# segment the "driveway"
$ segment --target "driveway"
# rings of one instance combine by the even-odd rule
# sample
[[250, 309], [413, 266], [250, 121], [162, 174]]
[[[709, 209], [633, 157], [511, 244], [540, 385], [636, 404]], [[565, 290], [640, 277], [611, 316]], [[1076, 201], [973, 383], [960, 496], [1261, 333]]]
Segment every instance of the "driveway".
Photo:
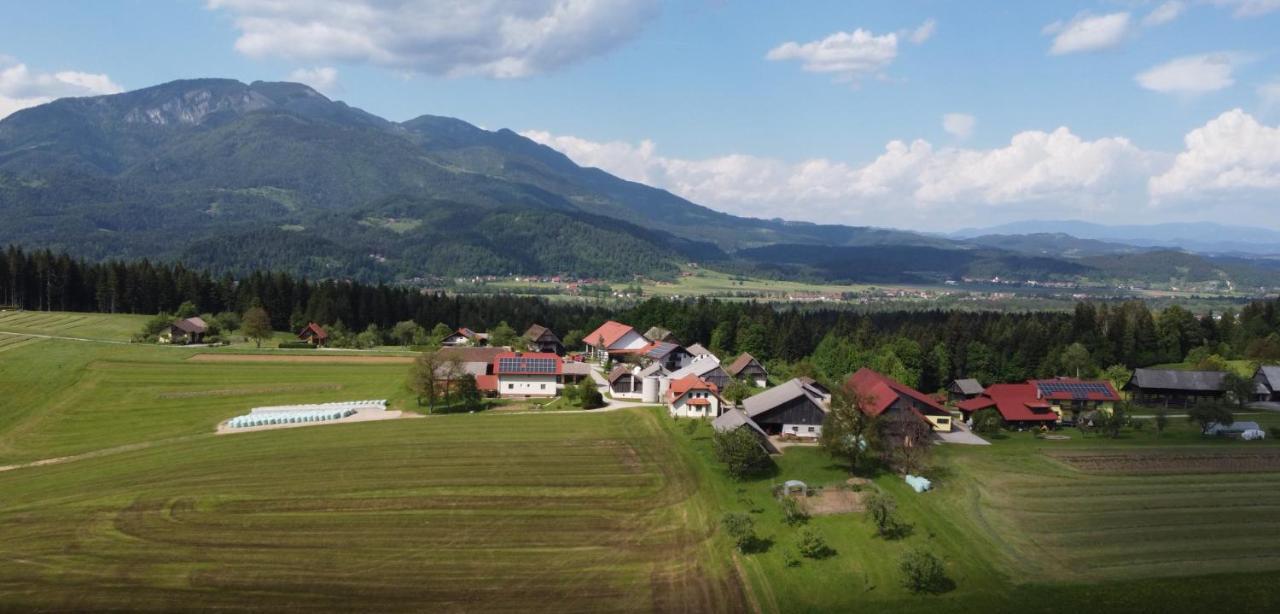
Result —
[[961, 445], [990, 445], [990, 442], [972, 433], [968, 426], [961, 422], [957, 421], [953, 421], [953, 430], [949, 432], [935, 432], [935, 435], [940, 442]]

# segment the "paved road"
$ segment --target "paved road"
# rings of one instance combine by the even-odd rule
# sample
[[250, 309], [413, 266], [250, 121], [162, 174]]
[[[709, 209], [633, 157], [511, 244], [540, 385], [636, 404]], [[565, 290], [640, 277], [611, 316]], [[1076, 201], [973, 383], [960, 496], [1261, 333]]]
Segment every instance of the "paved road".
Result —
[[962, 422], [953, 421], [953, 430], [950, 432], [937, 432], [935, 434], [940, 442], [961, 445], [990, 445], [990, 442], [972, 433], [968, 426]]

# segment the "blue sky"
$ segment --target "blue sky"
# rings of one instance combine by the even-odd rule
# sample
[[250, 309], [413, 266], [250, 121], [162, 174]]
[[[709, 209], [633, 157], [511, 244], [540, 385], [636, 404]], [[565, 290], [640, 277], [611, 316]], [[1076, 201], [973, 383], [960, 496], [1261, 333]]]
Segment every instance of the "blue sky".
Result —
[[1229, 0], [1058, 2], [777, 2], [617, 0], [475, 0], [463, 14], [443, 3], [414, 0], [278, 0], [269, 7], [251, 0], [157, 1], [38, 3], [4, 13], [0, 34], [0, 115], [52, 97], [133, 89], [179, 78], [221, 76], [246, 80], [303, 78], [330, 96], [397, 121], [428, 113], [459, 117], [488, 128], [509, 127], [564, 151], [577, 161], [674, 191], [708, 206], [748, 215], [935, 229], [1031, 218], [1074, 218], [1121, 222], [1149, 221], [1152, 214], [1184, 220], [1267, 213], [1280, 199], [1280, 0]]

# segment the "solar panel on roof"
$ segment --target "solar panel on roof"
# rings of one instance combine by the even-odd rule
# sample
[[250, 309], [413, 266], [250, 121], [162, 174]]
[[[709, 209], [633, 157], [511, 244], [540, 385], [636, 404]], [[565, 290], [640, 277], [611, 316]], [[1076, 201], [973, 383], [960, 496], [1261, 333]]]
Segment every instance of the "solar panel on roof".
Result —
[[517, 372], [547, 374], [554, 374], [556, 371], [556, 359], [542, 358], [512, 357], [499, 358], [499, 370], [503, 372]]
[[1109, 391], [1105, 384], [1086, 382], [1040, 382], [1039, 386], [1042, 392], [1049, 395], [1061, 393], [1066, 393], [1077, 399], [1087, 399], [1091, 395], [1109, 396]]

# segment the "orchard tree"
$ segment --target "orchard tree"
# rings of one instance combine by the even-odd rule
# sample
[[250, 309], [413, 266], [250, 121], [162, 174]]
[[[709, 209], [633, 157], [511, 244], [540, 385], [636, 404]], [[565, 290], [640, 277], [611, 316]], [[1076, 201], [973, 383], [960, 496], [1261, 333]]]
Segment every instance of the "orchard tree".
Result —
[[256, 346], [260, 348], [262, 341], [271, 337], [273, 333], [269, 316], [265, 309], [259, 306], [255, 306], [246, 311], [241, 319], [241, 330], [245, 336], [252, 339], [256, 342]]
[[855, 472], [876, 455], [875, 446], [877, 439], [876, 419], [863, 412], [863, 405], [868, 402], [851, 386], [847, 384], [835, 390], [830, 403], [830, 409], [824, 418], [820, 438], [820, 445], [832, 456], [848, 463], [851, 473]]
[[746, 427], [725, 431], [716, 431], [713, 436], [713, 451], [718, 461], [724, 463], [730, 476], [738, 481], [767, 471], [773, 462], [759, 440], [757, 435]]
[[444, 361], [438, 352], [425, 352], [418, 355], [409, 371], [407, 385], [417, 396], [417, 403], [420, 408], [424, 397], [428, 400], [429, 411], [433, 410], [438, 391], [437, 373]]

